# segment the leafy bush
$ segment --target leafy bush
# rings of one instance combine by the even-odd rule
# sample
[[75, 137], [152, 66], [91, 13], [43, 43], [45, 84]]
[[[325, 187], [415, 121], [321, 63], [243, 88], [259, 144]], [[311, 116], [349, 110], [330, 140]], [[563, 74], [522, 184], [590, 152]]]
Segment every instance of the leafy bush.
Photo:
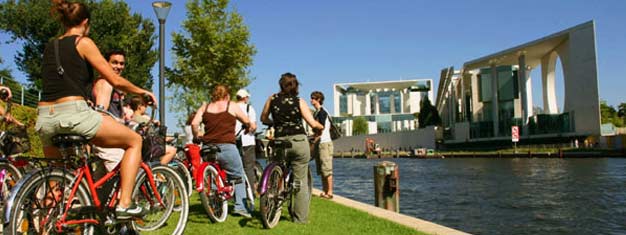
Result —
[[[21, 122], [28, 127], [27, 131], [29, 136], [30, 144], [31, 142], [31, 150], [24, 155], [28, 156], [43, 156], [42, 144], [38, 135], [35, 131], [34, 128], [36, 122], [37, 116], [37, 111], [35, 108], [19, 105], [14, 103], [11, 110], [13, 117]], [[5, 106], [4, 102], [0, 102], [0, 105]]]

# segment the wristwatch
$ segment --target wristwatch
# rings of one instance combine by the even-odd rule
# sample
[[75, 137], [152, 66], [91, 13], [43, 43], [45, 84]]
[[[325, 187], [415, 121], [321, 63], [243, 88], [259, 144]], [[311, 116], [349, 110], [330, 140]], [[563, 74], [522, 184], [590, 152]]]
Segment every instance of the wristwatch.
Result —
[[99, 104], [95, 106], [94, 109], [96, 111], [106, 111], [103, 105]]

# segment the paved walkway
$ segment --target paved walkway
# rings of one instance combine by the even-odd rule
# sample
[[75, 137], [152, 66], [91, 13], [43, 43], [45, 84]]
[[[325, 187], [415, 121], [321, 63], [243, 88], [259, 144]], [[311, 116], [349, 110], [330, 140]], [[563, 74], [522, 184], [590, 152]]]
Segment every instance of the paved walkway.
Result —
[[[380, 208], [374, 206], [349, 199], [335, 194], [331, 201], [359, 210], [363, 211], [371, 215], [391, 221], [414, 229], [418, 231], [434, 235], [470, 235], [467, 233], [443, 226], [434, 223], [409, 216], [391, 211]], [[313, 188], [313, 195], [319, 197], [321, 190]]]

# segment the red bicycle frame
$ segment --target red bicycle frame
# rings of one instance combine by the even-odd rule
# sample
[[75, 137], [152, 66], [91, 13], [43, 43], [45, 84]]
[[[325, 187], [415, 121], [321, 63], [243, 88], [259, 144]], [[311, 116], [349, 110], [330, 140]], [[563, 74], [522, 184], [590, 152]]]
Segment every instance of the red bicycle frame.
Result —
[[203, 181], [204, 183], [203, 173], [209, 165], [213, 166], [216, 170], [221, 180], [221, 184], [220, 181], [216, 181], [217, 191], [221, 194], [226, 192], [226, 200], [230, 198], [233, 190], [226, 182], [226, 172], [220, 168], [219, 163], [215, 162], [207, 162], [203, 161], [200, 155], [200, 146], [193, 144], [187, 144], [185, 149], [185, 153], [187, 157], [187, 161], [183, 163], [189, 168], [189, 164], [191, 163], [191, 172], [196, 182], [196, 189], [199, 193], [203, 192], [204, 188]]
[[[102, 186], [114, 176], [118, 174], [120, 170], [120, 165], [116, 166], [113, 170], [94, 183], [89, 166], [86, 164], [74, 171], [76, 177], [64, 209], [64, 212], [60, 220], [56, 222], [56, 227], [59, 232], [62, 232], [63, 225], [70, 225], [88, 223], [99, 224], [99, 221], [95, 219], [90, 219], [66, 220], [72, 201], [83, 179], [85, 179], [87, 182], [94, 206], [101, 212], [103, 208], [96, 189]], [[157, 192], [156, 186], [152, 172], [149, 166], [143, 162], [142, 162], [140, 166], [146, 173], [153, 192]], [[110, 202], [107, 206], [109, 208], [113, 208], [116, 204], [120, 186], [118, 186], [114, 193]], [[156, 198], [161, 205], [164, 206], [161, 196], [157, 193], [155, 193]], [[45, 224], [45, 219], [41, 224]], [[144, 193], [147, 193], [144, 189]]]

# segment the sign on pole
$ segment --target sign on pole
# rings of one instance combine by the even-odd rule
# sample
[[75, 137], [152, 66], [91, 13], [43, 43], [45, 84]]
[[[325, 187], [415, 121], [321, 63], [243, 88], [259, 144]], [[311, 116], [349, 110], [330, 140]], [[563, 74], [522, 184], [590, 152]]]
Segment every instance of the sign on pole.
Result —
[[511, 128], [512, 135], [512, 142], [519, 142], [519, 127], [517, 126], [513, 126], [511, 127], [512, 129]]

